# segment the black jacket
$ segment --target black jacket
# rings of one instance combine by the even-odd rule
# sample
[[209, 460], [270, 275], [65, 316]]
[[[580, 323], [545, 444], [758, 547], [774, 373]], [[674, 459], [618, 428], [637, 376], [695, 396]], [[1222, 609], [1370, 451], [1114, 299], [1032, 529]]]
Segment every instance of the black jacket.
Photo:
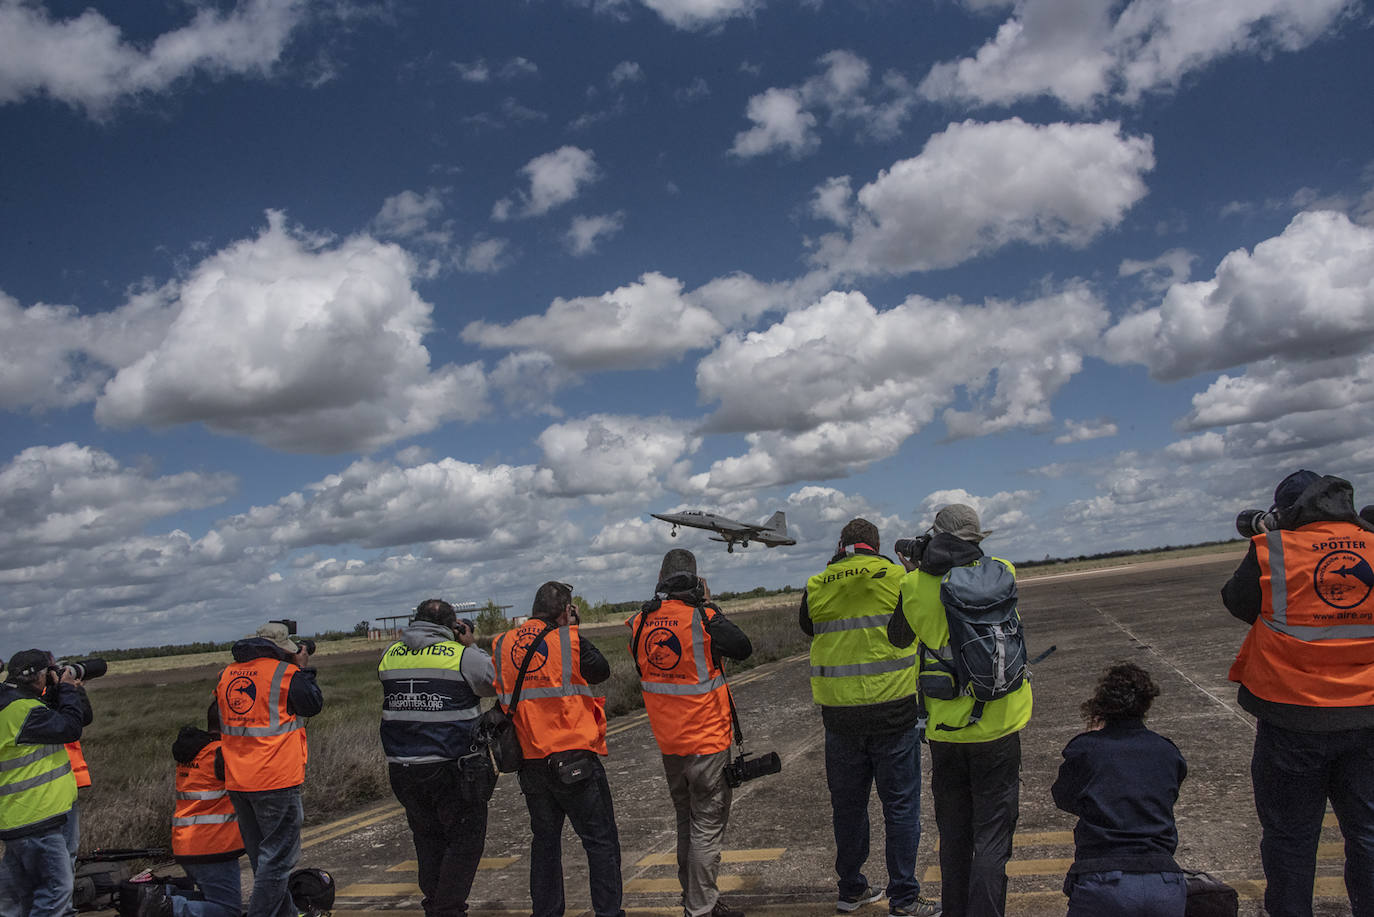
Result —
[[[1242, 684], [1238, 689], [1237, 699], [1240, 706], [1252, 715], [1282, 728], [1305, 732], [1323, 732], [1374, 727], [1374, 707], [1314, 707], [1273, 702], [1257, 697]], [[1348, 523], [1372, 532], [1374, 526], [1359, 516], [1355, 509], [1353, 487], [1348, 481], [1330, 475], [1322, 477], [1307, 488], [1293, 505], [1280, 513], [1280, 526], [1286, 530], [1294, 530], [1313, 523], [1335, 521]], [[1262, 608], [1261, 572], [1255, 542], [1252, 538], [1245, 558], [1221, 590], [1222, 603], [1233, 616], [1253, 626]]]
[[1110, 723], [1102, 729], [1083, 733], [1071, 740], [1062, 752], [1064, 759], [1050, 793], [1059, 808], [1079, 817], [1074, 830], [1075, 860], [1069, 874], [1118, 870], [1129, 872], [1172, 872], [1180, 870], [1173, 857], [1178, 841], [1173, 809], [1188, 768], [1182, 755], [1172, 741], [1148, 729], [1138, 719]]

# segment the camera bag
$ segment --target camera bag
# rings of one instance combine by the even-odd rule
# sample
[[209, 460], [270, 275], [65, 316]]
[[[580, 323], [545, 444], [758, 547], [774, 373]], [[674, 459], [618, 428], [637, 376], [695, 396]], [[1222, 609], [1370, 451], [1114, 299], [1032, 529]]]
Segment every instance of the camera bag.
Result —
[[524, 757], [512, 718], [520, 697], [522, 686], [536, 647], [556, 625], [547, 621], [545, 628], [531, 643], [518, 672], [509, 707], [505, 709], [498, 703], [478, 717], [478, 737], [488, 745], [496, 771], [510, 773], [517, 771], [523, 763]]
[[1237, 889], [1203, 871], [1185, 870], [1187, 891], [1185, 917], [1237, 917], [1239, 910], [1239, 898]]

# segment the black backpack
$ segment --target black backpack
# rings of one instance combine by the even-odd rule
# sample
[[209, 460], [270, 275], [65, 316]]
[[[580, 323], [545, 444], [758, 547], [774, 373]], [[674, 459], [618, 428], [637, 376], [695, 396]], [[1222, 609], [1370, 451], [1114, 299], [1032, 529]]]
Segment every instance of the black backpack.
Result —
[[1004, 563], [986, 557], [975, 564], [953, 567], [941, 578], [940, 599], [945, 608], [950, 640], [939, 652], [920, 646], [920, 690], [923, 695], [939, 700], [952, 700], [965, 694], [975, 699], [968, 723], [958, 727], [941, 724], [936, 729], [951, 731], [969, 727], [980, 720], [985, 704], [1013, 693], [1030, 677], [1026, 647], [1017, 607], [1017, 589], [1014, 574]]

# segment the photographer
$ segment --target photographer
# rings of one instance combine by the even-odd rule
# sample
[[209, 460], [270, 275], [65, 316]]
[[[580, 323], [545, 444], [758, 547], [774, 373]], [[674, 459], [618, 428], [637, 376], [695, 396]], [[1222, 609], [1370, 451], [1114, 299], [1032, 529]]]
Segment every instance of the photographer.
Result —
[[[7, 680], [0, 688], [0, 839], [6, 847], [0, 866], [0, 917], [65, 917], [71, 909], [74, 875], [64, 830], [70, 811], [75, 803], [77, 787], [64, 743], [79, 740], [89, 707], [79, 681], [71, 669], [59, 672], [50, 653], [32, 648], [15, 654], [9, 661]], [[54, 694], [52, 707], [42, 701], [43, 690], [51, 686]]]
[[427, 917], [448, 917], [467, 913], [467, 900], [484, 848], [487, 829], [487, 806], [497, 780], [489, 757], [474, 738], [481, 697], [495, 697], [494, 670], [490, 657], [475, 645], [472, 624], [458, 618], [451, 604], [435, 598], [419, 603], [411, 623], [387, 650], [377, 669], [384, 689], [380, 733], [392, 790], [405, 809], [415, 846], [423, 908]]
[[1374, 664], [1374, 527], [1355, 513], [1352, 484], [1340, 478], [1300, 469], [1279, 482], [1264, 529], [1253, 535], [1245, 558], [1221, 591], [1222, 602], [1232, 615], [1251, 625], [1228, 677], [1239, 683], [1238, 704], [1258, 719], [1251, 769], [1256, 808], [1262, 828], [1261, 857], [1266, 877], [1265, 906], [1271, 917], [1307, 917], [1311, 914], [1317, 848], [1328, 798], [1346, 841], [1346, 882], [1353, 916], [1374, 917]]
[[743, 917], [743, 912], [728, 906], [719, 896], [717, 881], [723, 838], [730, 810], [731, 788], [726, 778], [732, 734], [731, 704], [720, 661], [723, 657], [742, 661], [752, 653], [751, 640], [712, 603], [706, 581], [698, 577], [695, 556], [686, 549], [671, 549], [663, 558], [654, 597], [626, 622], [632, 633], [630, 651], [640, 678], [646, 711], [663, 759], [664, 770], [676, 814], [678, 878], [682, 888], [685, 917]]
[[225, 778], [255, 879], [247, 910], [248, 917], [293, 917], [297, 914], [288, 889], [288, 879], [299, 858], [302, 821], [301, 786], [304, 782], [307, 746], [304, 718], [319, 714], [324, 702], [313, 669], [307, 667], [310, 654], [308, 646], [293, 641], [284, 623], [270, 622], [232, 647], [233, 662], [222, 671], [216, 689], [221, 726]]
[[940, 903], [922, 897], [915, 871], [920, 835], [920, 756], [915, 647], [897, 648], [886, 640], [886, 627], [898, 599], [904, 568], [879, 553], [878, 527], [858, 517], [843, 526], [835, 553], [824, 570], [808, 580], [799, 610], [799, 626], [810, 638], [811, 689], [825, 728], [826, 778], [831, 800], [838, 880], [837, 911], [848, 913], [883, 897], [884, 891], [869, 885], [862, 869], [869, 852], [869, 801], [874, 784], [883, 807], [889, 914], [934, 917], [940, 913]]
[[600, 756], [607, 755], [604, 701], [593, 696], [590, 686], [610, 678], [610, 665], [590, 640], [580, 634], [571, 585], [548, 581], [537, 589], [529, 621], [496, 637], [492, 652], [500, 701], [508, 709], [523, 665], [527, 662], [519, 701], [511, 718], [524, 756], [518, 778], [530, 815], [532, 834], [530, 881], [533, 917], [561, 917], [565, 909], [561, 843], [564, 822], [570, 821], [587, 854], [592, 908], [596, 917], [624, 917], [620, 845], [611, 795]]

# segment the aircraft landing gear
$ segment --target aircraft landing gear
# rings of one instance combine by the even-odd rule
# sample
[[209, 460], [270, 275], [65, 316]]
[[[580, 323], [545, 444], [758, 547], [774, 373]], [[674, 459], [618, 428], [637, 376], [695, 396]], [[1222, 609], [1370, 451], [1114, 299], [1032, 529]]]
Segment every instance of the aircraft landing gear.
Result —
[[727, 543], [727, 553], [734, 553], [734, 543]]
[[675, 538], [678, 534], [678, 529], [676, 525], [675, 525], [670, 532], [670, 536]]

